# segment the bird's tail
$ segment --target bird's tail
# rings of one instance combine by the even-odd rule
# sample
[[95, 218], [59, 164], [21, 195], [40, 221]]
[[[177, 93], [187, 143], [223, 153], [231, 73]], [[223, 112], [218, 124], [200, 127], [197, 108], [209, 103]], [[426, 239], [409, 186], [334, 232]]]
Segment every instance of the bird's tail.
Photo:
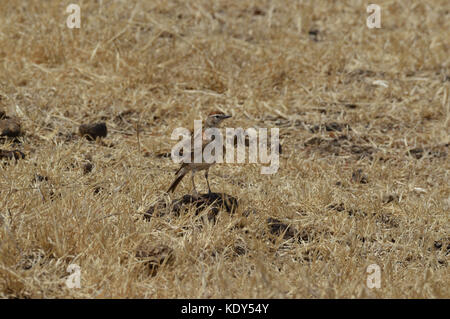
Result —
[[176, 188], [185, 175], [186, 174], [181, 174], [176, 177], [176, 178], [170, 186], [167, 192], [173, 192]]

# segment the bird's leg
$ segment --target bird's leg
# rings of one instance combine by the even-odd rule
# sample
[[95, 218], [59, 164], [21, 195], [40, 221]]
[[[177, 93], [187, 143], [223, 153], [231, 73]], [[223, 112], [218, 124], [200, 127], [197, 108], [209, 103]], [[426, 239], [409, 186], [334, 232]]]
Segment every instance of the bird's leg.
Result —
[[195, 186], [194, 179], [194, 177], [195, 173], [193, 169], [191, 172], [191, 179], [193, 187], [193, 197], [196, 199], [198, 199], [199, 196]]
[[211, 195], [211, 191], [209, 183], [208, 176], [209, 168], [205, 170], [205, 176], [208, 188], [209, 195], [210, 193]]

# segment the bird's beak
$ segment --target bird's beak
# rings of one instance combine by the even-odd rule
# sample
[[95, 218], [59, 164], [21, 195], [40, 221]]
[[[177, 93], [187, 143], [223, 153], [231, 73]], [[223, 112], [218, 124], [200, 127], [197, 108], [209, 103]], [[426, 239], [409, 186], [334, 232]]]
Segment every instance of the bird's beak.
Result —
[[222, 118], [225, 119], [233, 117], [230, 115], [223, 115]]

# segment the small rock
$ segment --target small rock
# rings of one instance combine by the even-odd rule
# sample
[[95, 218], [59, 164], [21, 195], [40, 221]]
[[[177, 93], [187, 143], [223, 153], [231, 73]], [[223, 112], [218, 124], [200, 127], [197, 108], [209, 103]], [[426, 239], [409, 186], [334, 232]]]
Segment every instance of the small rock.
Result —
[[319, 41], [318, 36], [320, 31], [317, 29], [310, 29], [308, 33], [309, 36], [311, 40], [315, 41], [313, 42], [317, 42]]
[[264, 16], [266, 13], [260, 8], [256, 6], [255, 6], [252, 11], [253, 15], [258, 16]]
[[96, 139], [98, 137], [106, 137], [107, 135], [107, 127], [105, 122], [99, 122], [101, 123], [85, 124], [80, 125], [79, 130], [80, 135], [87, 138], [88, 140], [92, 141]]
[[174, 34], [172, 32], [166, 31], [162, 31], [159, 36], [161, 38], [174, 38]]
[[414, 158], [419, 159], [423, 156], [424, 150], [424, 149], [419, 147], [417, 148], [415, 148], [408, 151], [408, 154], [411, 156], [416, 157]]
[[83, 173], [86, 174], [90, 173], [91, 172], [93, 168], [93, 164], [89, 162], [83, 165]]

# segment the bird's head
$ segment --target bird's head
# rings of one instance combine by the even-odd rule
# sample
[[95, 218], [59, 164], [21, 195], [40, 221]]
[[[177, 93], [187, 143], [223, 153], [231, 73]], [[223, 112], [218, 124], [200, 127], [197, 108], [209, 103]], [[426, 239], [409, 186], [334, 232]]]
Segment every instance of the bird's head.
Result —
[[221, 112], [211, 112], [206, 119], [205, 124], [206, 127], [218, 127], [222, 121], [226, 119], [231, 117], [231, 115], [227, 115]]

